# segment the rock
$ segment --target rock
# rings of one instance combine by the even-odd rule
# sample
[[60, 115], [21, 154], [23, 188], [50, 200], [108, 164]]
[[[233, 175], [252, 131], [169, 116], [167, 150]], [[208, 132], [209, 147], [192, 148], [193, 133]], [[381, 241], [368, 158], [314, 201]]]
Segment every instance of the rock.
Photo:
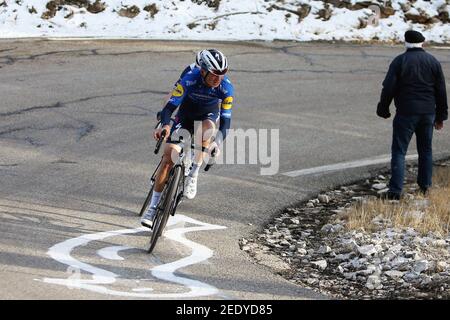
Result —
[[351, 272], [347, 273], [344, 273], [343, 276], [348, 280], [350, 280], [355, 281], [356, 279], [356, 274], [357, 276], [356, 272]]
[[428, 270], [429, 266], [429, 262], [426, 260], [420, 260], [415, 263], [413, 267], [414, 272], [416, 272], [418, 274], [422, 273], [424, 271]]
[[444, 261], [438, 261], [436, 265], [436, 271], [439, 272], [444, 272], [448, 267], [448, 263]]
[[330, 201], [330, 200], [329, 196], [325, 195], [320, 195], [319, 194], [318, 199], [321, 203], [329, 203]]
[[370, 256], [378, 252], [376, 250], [374, 245], [366, 245], [364, 246], [358, 247], [358, 249], [357, 249], [360, 254], [364, 256]]
[[434, 19], [424, 12], [419, 13], [421, 14], [407, 13], [404, 14], [405, 18], [413, 23], [422, 24], [426, 25], [427, 24], [432, 24]]
[[331, 252], [332, 250], [329, 246], [325, 245], [326, 246], [321, 246], [318, 251], [318, 253], [323, 254], [325, 254]]
[[328, 233], [332, 230], [333, 226], [332, 224], [326, 224], [321, 228], [321, 232]]
[[29, 7], [29, 10], [28, 10], [30, 14], [37, 14], [37, 11], [33, 5], [30, 9]]
[[384, 188], [386, 189], [382, 189], [378, 191], [377, 192], [378, 195], [382, 195], [388, 192], [389, 190], [389, 188]]
[[304, 238], [306, 238], [310, 236], [311, 234], [311, 233], [304, 231], [301, 232], [301, 237]]
[[401, 252], [403, 250], [403, 246], [401, 244], [397, 244], [395, 245], [390, 247], [388, 251], [393, 253], [395, 254]]
[[421, 275], [420, 280], [420, 284], [424, 286], [425, 286], [431, 283], [432, 282], [432, 278], [429, 276], [425, 275]]
[[300, 7], [297, 8], [297, 12], [296, 13], [298, 16], [298, 22], [300, 22], [306, 17], [307, 17], [311, 10], [311, 6], [307, 4], [301, 4]]
[[145, 6], [143, 9], [145, 11], [149, 12], [152, 19], [159, 11], [159, 10], [154, 2], [153, 4]]
[[381, 190], [386, 189], [387, 185], [384, 183], [379, 183], [372, 185], [372, 188], [376, 190]]
[[294, 245], [290, 245], [289, 248], [290, 251], [295, 251], [296, 250], [296, 246]]
[[135, 18], [140, 12], [140, 8], [135, 5], [134, 5], [130, 7], [125, 6], [124, 8], [120, 9], [118, 13], [120, 17]]
[[439, 239], [432, 242], [432, 244], [433, 246], [438, 247], [443, 247], [447, 246], [447, 244], [445, 240], [443, 239]]
[[106, 9], [106, 5], [105, 3], [100, 1], [101, 0], [96, 0], [93, 4], [89, 4], [87, 8], [87, 11], [91, 13], [96, 14], [102, 12]]
[[303, 248], [298, 248], [297, 251], [298, 254], [302, 256], [306, 255], [307, 254], [307, 250], [306, 250]]
[[305, 204], [307, 205], [306, 206], [309, 208], [314, 208], [314, 203], [313, 202], [309, 202]]
[[369, 276], [366, 283], [366, 287], [370, 290], [378, 290], [383, 288], [380, 277], [377, 275], [372, 275], [370, 276]]
[[316, 261], [313, 261], [310, 263], [318, 267], [319, 269], [324, 270], [326, 269], [327, 265], [327, 261], [325, 260], [320, 260]]
[[280, 243], [280, 245], [285, 246], [290, 246], [291, 244], [286, 240], [282, 240]]
[[337, 224], [333, 225], [330, 231], [332, 233], [338, 233], [344, 229], [344, 226], [340, 224]]
[[349, 239], [351, 240], [346, 240], [342, 241], [342, 247], [341, 245], [342, 252], [346, 253], [350, 252], [357, 251], [358, 247], [358, 246], [355, 240], [353, 239]]
[[332, 14], [332, 10], [329, 4], [326, 3], [323, 9], [319, 10], [318, 15], [319, 19], [320, 17], [322, 21], [327, 21], [331, 18]]
[[378, 269], [375, 265], [371, 264], [372, 265], [368, 265], [367, 268], [360, 271], [358, 271], [358, 275], [363, 275], [368, 276], [378, 271]]
[[391, 270], [389, 271], [385, 271], [387, 272], [383, 273], [391, 278], [395, 279], [399, 279], [402, 278], [405, 273], [400, 271], [395, 270]]
[[300, 224], [300, 220], [297, 218], [292, 218], [289, 220], [293, 223], [292, 224], [296, 225]]
[[408, 265], [409, 260], [405, 258], [400, 256], [401, 257], [396, 257], [391, 263], [393, 269], [400, 270], [401, 270], [405, 269]]

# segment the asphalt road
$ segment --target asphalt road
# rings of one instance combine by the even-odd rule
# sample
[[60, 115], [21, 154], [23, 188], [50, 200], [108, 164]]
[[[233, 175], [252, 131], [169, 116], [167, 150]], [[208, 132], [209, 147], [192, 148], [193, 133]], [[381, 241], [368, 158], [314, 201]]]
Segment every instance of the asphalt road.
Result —
[[[285, 172], [386, 155], [390, 152], [391, 120], [377, 119], [375, 112], [384, 75], [391, 60], [404, 49], [400, 47], [332, 44], [270, 43], [220, 43], [129, 41], [8, 41], [0, 41], [0, 299], [184, 299], [319, 299], [327, 297], [287, 282], [271, 268], [256, 264], [239, 248], [238, 240], [258, 231], [282, 208], [330, 187], [365, 177], [380, 165], [306, 176], [288, 177]], [[195, 51], [207, 47], [217, 47], [228, 55], [231, 67], [229, 75], [235, 85], [236, 95], [232, 127], [246, 129], [279, 129], [280, 141], [279, 173], [271, 176], [260, 175], [261, 165], [218, 165], [200, 176], [198, 196], [193, 200], [183, 202], [167, 236], [160, 241], [151, 256], [144, 251], [149, 233], [140, 229], [137, 213], [145, 196], [149, 178], [160, 157], [153, 154], [154, 141], [150, 138], [156, 112], [182, 69], [193, 61]], [[446, 128], [435, 135], [434, 150], [440, 157], [450, 153], [450, 130]], [[450, 53], [444, 49], [430, 49], [442, 63], [445, 75], [450, 75]], [[277, 260], [267, 260], [276, 269]]]

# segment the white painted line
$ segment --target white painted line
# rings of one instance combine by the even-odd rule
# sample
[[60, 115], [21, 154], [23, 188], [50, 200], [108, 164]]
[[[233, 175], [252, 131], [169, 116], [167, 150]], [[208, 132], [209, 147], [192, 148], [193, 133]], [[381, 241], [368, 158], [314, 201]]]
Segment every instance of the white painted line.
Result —
[[[303, 176], [315, 174], [319, 174], [336, 171], [348, 169], [353, 168], [365, 167], [365, 166], [381, 164], [388, 163], [391, 161], [391, 155], [384, 155], [373, 158], [369, 158], [349, 162], [345, 162], [329, 165], [322, 166], [306, 169], [298, 170], [282, 173], [282, 175], [293, 177]], [[418, 158], [418, 154], [406, 156], [406, 160], [414, 160]]]
[[103, 248], [97, 251], [97, 254], [102, 257], [106, 259], [113, 260], [124, 260], [124, 258], [118, 255], [119, 250], [120, 251], [132, 249], [137, 249], [135, 248], [124, 246], [113, 246], [109, 247]]
[[431, 46], [430, 48], [434, 49], [445, 50], [450, 50], [450, 47], [446, 46]]
[[[212, 250], [204, 246], [189, 240], [184, 237], [184, 233], [199, 231], [225, 229], [226, 227], [204, 223], [183, 215], [176, 215], [169, 219], [164, 236], [180, 243], [192, 249], [191, 255], [174, 262], [154, 267], [151, 271], [153, 276], [159, 279], [183, 285], [188, 287], [189, 291], [181, 293], [145, 293], [153, 288], [134, 288], [131, 292], [114, 290], [103, 286], [113, 284], [119, 276], [116, 274], [80, 261], [71, 256], [71, 252], [77, 247], [86, 245], [92, 241], [98, 241], [109, 237], [137, 233], [149, 230], [143, 227], [132, 229], [127, 229], [90, 234], [67, 240], [55, 245], [49, 249], [47, 253], [54, 259], [59, 262], [69, 266], [68, 271], [74, 273], [68, 278], [44, 278], [43, 281], [47, 283], [63, 285], [69, 288], [83, 289], [99, 293], [117, 296], [144, 298], [190, 298], [213, 295], [219, 292], [217, 288], [199, 281], [182, 277], [174, 274], [178, 269], [202, 262], [210, 258], [213, 254]], [[80, 271], [82, 270], [92, 274], [92, 279], [81, 279]], [[184, 227], [185, 222], [199, 225], [199, 227]], [[169, 230], [171, 226], [175, 228]], [[180, 227], [177, 226], [181, 223]]]
[[152, 275], [160, 279], [180, 284], [188, 287], [196, 291], [196, 294], [202, 296], [217, 294], [218, 290], [211, 286], [195, 280], [176, 276], [175, 271], [184, 267], [202, 262], [212, 257], [213, 251], [204, 246], [189, 240], [184, 237], [184, 233], [196, 231], [211, 230], [211, 226], [215, 229], [225, 229], [225, 227], [210, 225], [182, 215], [176, 215], [172, 217], [172, 223], [185, 222], [200, 225], [200, 227], [176, 228], [166, 231], [165, 237], [182, 244], [192, 249], [191, 255], [187, 257], [174, 262], [158, 266], [152, 269]]
[[151, 288], [136, 288], [131, 291], [138, 292], [145, 292], [152, 291], [155, 289]]

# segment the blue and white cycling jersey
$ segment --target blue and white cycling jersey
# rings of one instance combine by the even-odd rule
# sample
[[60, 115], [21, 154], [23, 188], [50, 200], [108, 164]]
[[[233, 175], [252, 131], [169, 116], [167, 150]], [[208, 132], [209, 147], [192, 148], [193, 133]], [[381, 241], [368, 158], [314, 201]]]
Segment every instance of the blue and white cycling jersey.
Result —
[[219, 86], [215, 88], [208, 87], [204, 82], [199, 69], [195, 68], [185, 74], [182, 78], [176, 85], [168, 102], [170, 104], [181, 109], [184, 105], [189, 106], [189, 110], [185, 110], [194, 116], [198, 116], [216, 109], [220, 101], [220, 118], [231, 118], [234, 95], [234, 89], [232, 83], [226, 75]]
[[230, 127], [232, 110], [234, 99], [234, 89], [232, 83], [226, 75], [218, 87], [212, 88], [205, 84], [199, 68], [195, 68], [183, 74], [185, 75], [176, 83], [169, 100], [162, 112], [162, 124], [166, 125], [170, 123], [170, 115], [179, 107], [177, 117], [180, 121], [186, 123], [195, 120], [204, 120], [206, 115], [216, 115], [220, 116], [220, 125], [219, 130], [221, 131], [223, 140], [226, 137], [227, 131]]

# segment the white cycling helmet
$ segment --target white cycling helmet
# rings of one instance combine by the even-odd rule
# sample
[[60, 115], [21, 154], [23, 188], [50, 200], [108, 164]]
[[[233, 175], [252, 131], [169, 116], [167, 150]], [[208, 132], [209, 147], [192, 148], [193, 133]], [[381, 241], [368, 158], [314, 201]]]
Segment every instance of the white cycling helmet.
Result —
[[200, 67], [201, 66], [201, 62], [202, 52], [205, 50], [200, 50], [202, 51], [197, 52], [196, 56], [196, 60], [195, 63], [197, 67]]
[[227, 59], [223, 53], [218, 50], [214, 49], [209, 49], [207, 50], [202, 50], [200, 53], [200, 67], [203, 69], [216, 75], [224, 75], [228, 70], [228, 63]]

